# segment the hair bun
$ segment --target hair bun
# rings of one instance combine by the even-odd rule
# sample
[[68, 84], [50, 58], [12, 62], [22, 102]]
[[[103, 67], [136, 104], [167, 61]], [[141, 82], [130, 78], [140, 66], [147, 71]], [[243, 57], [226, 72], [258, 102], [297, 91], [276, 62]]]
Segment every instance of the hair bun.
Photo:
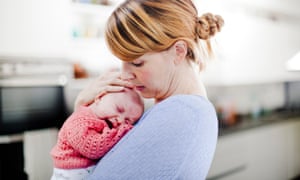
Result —
[[206, 13], [199, 17], [197, 19], [196, 31], [197, 35], [200, 39], [207, 40], [213, 36], [218, 32], [220, 31], [222, 26], [224, 25], [224, 21], [222, 17], [218, 15], [214, 15], [210, 13]]

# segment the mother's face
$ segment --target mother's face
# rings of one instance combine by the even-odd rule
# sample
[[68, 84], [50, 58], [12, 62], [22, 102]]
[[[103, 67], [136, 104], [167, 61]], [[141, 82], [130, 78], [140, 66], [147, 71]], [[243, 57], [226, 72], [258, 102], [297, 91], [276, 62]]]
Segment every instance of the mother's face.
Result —
[[131, 62], [123, 62], [123, 78], [128, 80], [132, 82], [135, 86], [136, 90], [145, 98], [154, 98], [158, 101], [162, 100], [166, 98], [172, 94], [172, 82], [174, 81], [175, 65], [175, 53], [172, 47], [166, 51], [151, 53], [147, 53], [135, 60]]

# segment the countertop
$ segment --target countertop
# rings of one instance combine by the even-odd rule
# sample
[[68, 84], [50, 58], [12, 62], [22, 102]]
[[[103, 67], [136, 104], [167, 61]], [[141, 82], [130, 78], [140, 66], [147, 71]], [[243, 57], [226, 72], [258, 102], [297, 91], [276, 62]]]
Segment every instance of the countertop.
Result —
[[242, 117], [239, 121], [232, 125], [225, 126], [220, 123], [219, 126], [219, 136], [223, 136], [247, 130], [254, 128], [270, 125], [274, 124], [275, 123], [282, 123], [290, 121], [300, 121], [300, 111], [295, 111], [291, 112], [289, 111], [285, 111], [283, 112], [274, 112], [256, 119], [253, 119], [249, 117]]

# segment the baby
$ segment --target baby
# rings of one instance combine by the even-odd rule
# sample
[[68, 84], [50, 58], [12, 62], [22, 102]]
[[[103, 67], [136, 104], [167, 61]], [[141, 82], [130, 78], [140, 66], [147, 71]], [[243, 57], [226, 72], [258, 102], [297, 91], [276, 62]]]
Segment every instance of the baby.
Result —
[[134, 123], [140, 118], [143, 113], [144, 107], [143, 102], [139, 95], [133, 90], [126, 88], [123, 92], [109, 93], [97, 99], [90, 106], [82, 106], [72, 113], [64, 123], [58, 134], [58, 141], [51, 151], [51, 155], [54, 163], [54, 170], [51, 180], [64, 179], [69, 179], [76, 180], [83, 179], [91, 173], [99, 159], [105, 155], [133, 126]]

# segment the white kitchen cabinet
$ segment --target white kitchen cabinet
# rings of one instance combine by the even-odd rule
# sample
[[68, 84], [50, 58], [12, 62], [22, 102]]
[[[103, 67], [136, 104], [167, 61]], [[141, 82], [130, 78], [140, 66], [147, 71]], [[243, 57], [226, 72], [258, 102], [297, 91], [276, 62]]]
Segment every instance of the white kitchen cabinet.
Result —
[[[300, 175], [300, 120], [285, 120], [288, 122], [282, 122], [255, 128], [226, 135], [220, 137], [217, 146], [213, 162], [207, 178], [209, 180], [254, 180], [287, 180]], [[52, 173], [52, 162], [49, 152], [56, 142], [58, 129], [44, 129], [44, 130], [32, 131], [25, 133], [24, 141], [25, 169], [28, 174], [30, 180], [49, 179]]]
[[289, 127], [287, 128], [289, 129], [288, 134], [288, 173], [288, 178], [290, 179], [296, 176], [299, 176], [300, 174], [300, 121], [298, 122], [288, 124]]
[[239, 179], [248, 180], [287, 180], [300, 175], [300, 141], [299, 143], [300, 135], [300, 122], [295, 120], [285, 120], [288, 122], [282, 122], [263, 126], [222, 136], [219, 138], [214, 159], [207, 179], [216, 180], [241, 180]]
[[52, 160], [50, 154], [52, 147], [56, 144], [58, 130], [54, 128], [50, 128], [52, 129], [48, 129], [29, 131], [24, 133], [24, 150], [25, 168], [25, 172], [26, 172], [28, 176], [28, 180], [49, 180], [52, 174], [53, 170], [53, 165]]
[[288, 179], [288, 174], [287, 176], [288, 168], [287, 170], [288, 158], [287, 133], [288, 131], [286, 123], [281, 123], [277, 124], [253, 129], [247, 132], [248, 136], [248, 161], [249, 165], [247, 171], [247, 179], [266, 180], [283, 180]]
[[243, 179], [247, 165], [247, 143], [245, 133], [237, 133], [219, 138], [213, 162], [210, 170], [208, 175], [208, 179], [219, 179], [226, 180], [224, 179], [238, 180]]

